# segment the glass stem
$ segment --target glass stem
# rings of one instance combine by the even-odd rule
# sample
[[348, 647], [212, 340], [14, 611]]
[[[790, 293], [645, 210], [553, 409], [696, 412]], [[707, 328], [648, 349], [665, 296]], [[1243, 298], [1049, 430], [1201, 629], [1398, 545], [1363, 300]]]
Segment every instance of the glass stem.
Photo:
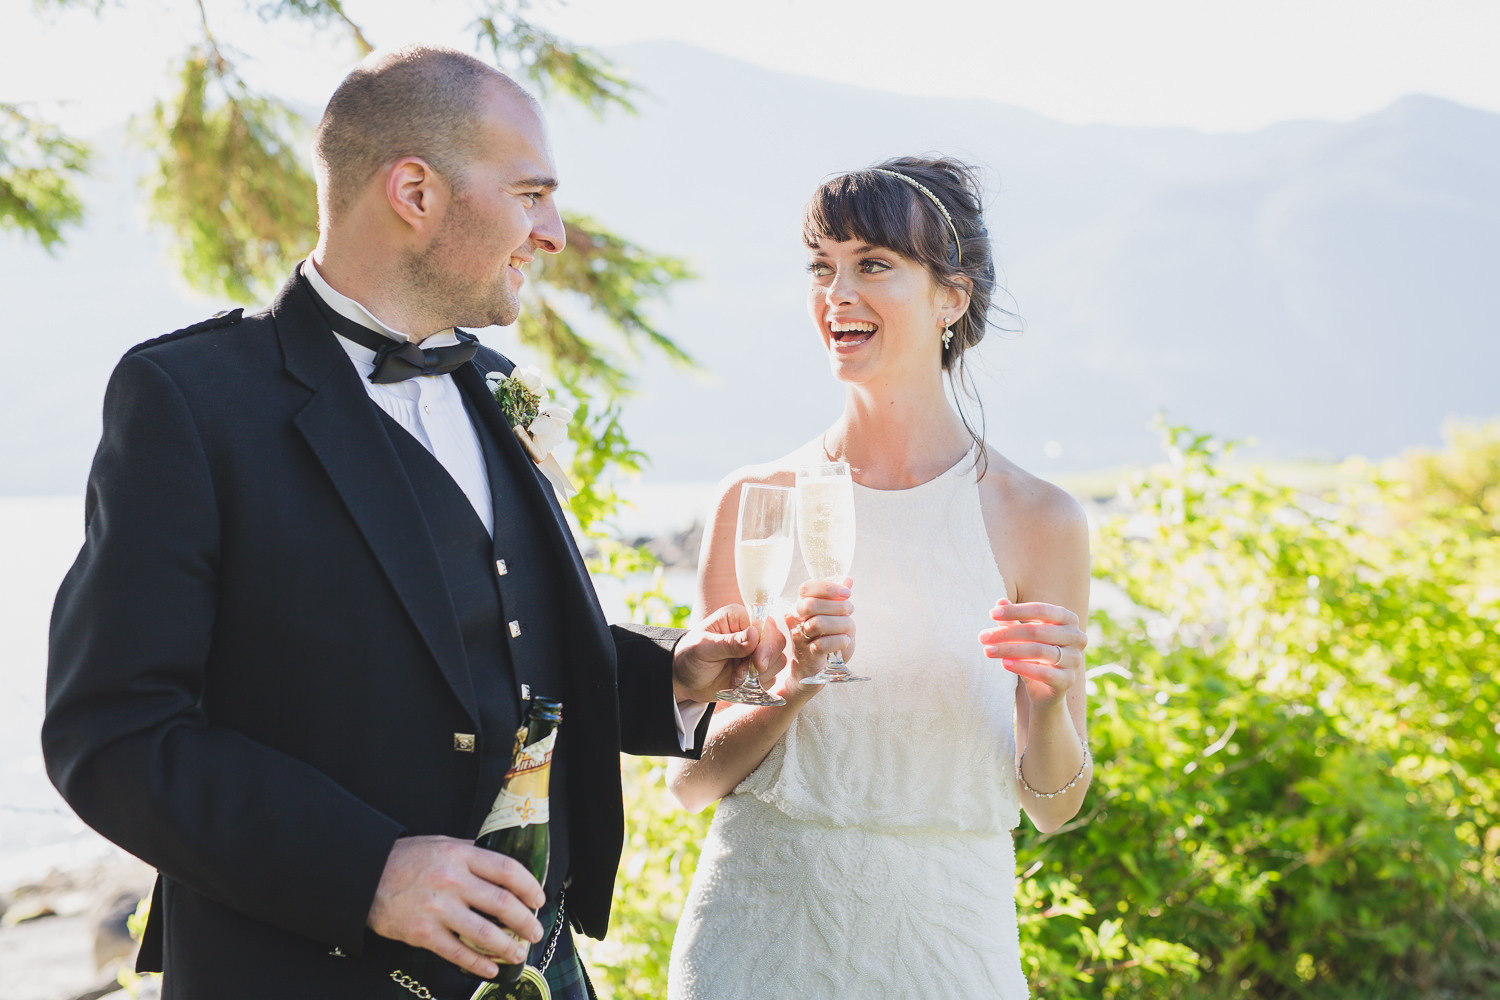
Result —
[[[768, 612], [768, 605], [762, 604], [752, 604], [751, 609], [751, 623], [759, 631], [763, 629], [763, 624]], [[759, 682], [757, 670], [752, 659], [749, 671], [740, 686], [743, 689], [749, 689], [755, 691], [763, 691]]]
[[[839, 673], [843, 672], [846, 668], [841, 651], [835, 651], [828, 656], [826, 663], [825, 670], [827, 672]], [[842, 578], [832, 578], [828, 578], [838, 583]]]

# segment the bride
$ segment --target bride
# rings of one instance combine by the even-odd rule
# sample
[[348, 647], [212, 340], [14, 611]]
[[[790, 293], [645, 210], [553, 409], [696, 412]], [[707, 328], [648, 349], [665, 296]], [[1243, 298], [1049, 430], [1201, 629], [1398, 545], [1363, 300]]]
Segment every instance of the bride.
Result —
[[[668, 787], [685, 807], [696, 810], [721, 798], [675, 939], [668, 983], [671, 1000], [746, 997], [890, 998], [1026, 997], [1016, 923], [1013, 831], [1023, 807], [1040, 830], [1053, 831], [1077, 813], [1092, 774], [1085, 727], [1084, 633], [1089, 577], [1087, 526], [1078, 505], [1060, 489], [1029, 475], [983, 442], [945, 395], [942, 374], [961, 379], [964, 354], [983, 338], [996, 280], [975, 171], [953, 159], [900, 158], [834, 178], [818, 188], [804, 211], [803, 236], [809, 255], [809, 312], [846, 399], [843, 416], [806, 446], [774, 462], [741, 470], [728, 477], [705, 536], [697, 612], [737, 602], [733, 540], [742, 483], [792, 485], [796, 467], [831, 461], [848, 462], [855, 482], [857, 542], [851, 581], [804, 583], [793, 595], [788, 663], [773, 682], [786, 707], [719, 706], [701, 760], [671, 762]], [[849, 615], [857, 603], [860, 671], [870, 683], [806, 685], [830, 652], [853, 649]]]

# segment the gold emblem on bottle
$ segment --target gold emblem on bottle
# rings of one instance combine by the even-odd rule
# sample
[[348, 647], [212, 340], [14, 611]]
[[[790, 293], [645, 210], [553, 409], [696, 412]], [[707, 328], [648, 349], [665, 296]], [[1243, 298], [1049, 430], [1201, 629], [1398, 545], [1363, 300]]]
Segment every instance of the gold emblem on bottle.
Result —
[[548, 822], [550, 817], [548, 793], [552, 755], [557, 733], [556, 729], [535, 743], [520, 749], [496, 799], [478, 834], [481, 837], [496, 830]]

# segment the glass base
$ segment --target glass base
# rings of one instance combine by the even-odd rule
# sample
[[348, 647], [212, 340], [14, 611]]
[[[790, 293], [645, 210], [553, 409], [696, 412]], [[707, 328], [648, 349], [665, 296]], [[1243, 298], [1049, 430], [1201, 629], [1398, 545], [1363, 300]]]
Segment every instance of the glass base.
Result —
[[803, 679], [800, 683], [808, 685], [818, 685], [872, 680], [869, 676], [856, 675], [845, 669], [841, 671], [830, 670], [826, 668], [816, 675]]
[[853, 674], [845, 664], [841, 653], [835, 653], [828, 658], [823, 669], [817, 674], [802, 681], [803, 684], [821, 685], [825, 684], [864, 681], [869, 681], [870, 677]]
[[786, 705], [785, 699], [767, 692], [758, 686], [741, 685], [739, 688], [722, 690], [716, 693], [715, 697], [718, 701], [732, 703], [777, 707]]

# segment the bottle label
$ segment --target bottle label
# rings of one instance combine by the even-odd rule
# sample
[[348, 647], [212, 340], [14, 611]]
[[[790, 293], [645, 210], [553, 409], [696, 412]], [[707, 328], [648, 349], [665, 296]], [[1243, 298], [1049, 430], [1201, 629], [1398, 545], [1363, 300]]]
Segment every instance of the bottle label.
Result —
[[535, 743], [520, 749], [489, 814], [480, 829], [479, 837], [497, 830], [549, 822], [549, 785], [551, 760], [557, 733], [555, 728], [551, 733]]

